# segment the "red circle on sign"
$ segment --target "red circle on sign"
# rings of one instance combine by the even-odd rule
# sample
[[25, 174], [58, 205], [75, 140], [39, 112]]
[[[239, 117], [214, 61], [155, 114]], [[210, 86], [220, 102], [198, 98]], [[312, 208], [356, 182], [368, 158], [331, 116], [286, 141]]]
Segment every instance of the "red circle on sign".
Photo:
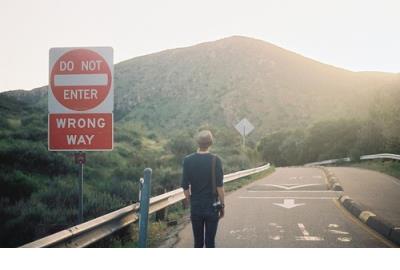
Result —
[[92, 109], [96, 107], [105, 100], [108, 95], [111, 88], [112, 78], [110, 68], [104, 58], [98, 53], [88, 49], [76, 49], [68, 52], [61, 56], [54, 64], [50, 76], [50, 84], [52, 92], [57, 101], [65, 107], [72, 110], [81, 111]]

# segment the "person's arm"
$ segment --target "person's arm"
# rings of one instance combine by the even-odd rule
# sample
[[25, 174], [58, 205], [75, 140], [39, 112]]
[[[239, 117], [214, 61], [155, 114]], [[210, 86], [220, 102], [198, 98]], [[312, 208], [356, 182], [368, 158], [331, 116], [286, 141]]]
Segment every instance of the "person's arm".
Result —
[[190, 198], [191, 194], [190, 193], [190, 189], [189, 188], [185, 190], [184, 189], [185, 200], [188, 202]]
[[221, 187], [217, 187], [217, 189], [218, 197], [222, 205], [222, 209], [221, 209], [219, 214], [219, 218], [223, 218], [225, 214], [225, 210], [224, 193], [224, 188], [223, 186]]
[[190, 183], [188, 171], [187, 164], [184, 158], [182, 166], [183, 168], [182, 177], [181, 186], [183, 189], [185, 197], [184, 201], [183, 201], [185, 209], [187, 206], [188, 208], [190, 196]]
[[224, 189], [223, 182], [223, 178], [224, 176], [222, 162], [220, 158], [218, 156], [216, 164], [216, 180], [218, 197], [223, 207], [222, 208], [219, 214], [219, 217], [222, 218], [224, 217], [225, 213]]

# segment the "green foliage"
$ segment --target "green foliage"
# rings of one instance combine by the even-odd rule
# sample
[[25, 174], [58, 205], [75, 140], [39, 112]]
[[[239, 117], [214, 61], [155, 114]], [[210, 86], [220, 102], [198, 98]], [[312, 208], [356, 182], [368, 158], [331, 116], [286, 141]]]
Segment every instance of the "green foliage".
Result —
[[400, 163], [399, 161], [389, 160], [385, 161], [381, 160], [370, 160], [368, 161], [362, 161], [349, 164], [350, 166], [355, 167], [363, 168], [371, 170], [379, 171], [397, 178], [400, 180]]
[[71, 170], [72, 162], [63, 155], [58, 153], [50, 152], [48, 150], [42, 142], [33, 142], [25, 140], [19, 140], [9, 139], [0, 141], [0, 156], [1, 166], [16, 170], [27, 171], [31, 173], [40, 173], [54, 175], [65, 174]]
[[167, 146], [173, 155], [174, 155], [178, 162], [182, 161], [184, 157], [190, 153], [194, 152], [196, 149], [196, 145], [193, 139], [193, 136], [189, 136], [191, 135], [187, 133], [179, 133], [172, 137], [172, 138], [167, 145]]
[[258, 144], [258, 148], [264, 160], [280, 166], [295, 165], [301, 165], [306, 163], [337, 158], [350, 157], [355, 161], [362, 155], [386, 152], [395, 153], [399, 153], [397, 145], [392, 143], [391, 138], [385, 137], [385, 132], [392, 127], [384, 128], [381, 123], [375, 119], [370, 118], [366, 120], [336, 120], [319, 122], [308, 128], [291, 131], [283, 131], [271, 134], [263, 138]]
[[263, 138], [260, 142], [257, 148], [260, 153], [261, 153], [262, 157], [264, 160], [275, 164], [278, 165], [284, 164], [284, 162], [281, 156], [280, 147], [283, 144], [284, 140], [288, 135], [288, 133], [284, 132], [275, 132], [277, 133], [272, 133], [272, 134]]
[[18, 170], [7, 172], [5, 171], [1, 173], [0, 178], [0, 198], [8, 198], [9, 201], [14, 202], [20, 200], [29, 198], [32, 193], [38, 190], [39, 186], [38, 185], [38, 181], [33, 177], [31, 177]]
[[357, 137], [360, 126], [359, 121], [351, 120], [338, 120], [334, 121], [328, 121], [320, 122], [312, 126], [309, 131], [304, 144], [303, 161], [310, 162], [318, 160], [341, 158], [349, 156], [351, 147], [352, 149], [357, 141]]

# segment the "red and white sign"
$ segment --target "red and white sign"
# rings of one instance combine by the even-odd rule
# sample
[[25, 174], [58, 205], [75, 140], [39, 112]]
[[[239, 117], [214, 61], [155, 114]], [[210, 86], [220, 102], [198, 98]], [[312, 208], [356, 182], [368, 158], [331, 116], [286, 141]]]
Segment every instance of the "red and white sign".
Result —
[[113, 149], [113, 50], [109, 47], [95, 47], [91, 48], [51, 48], [50, 53], [49, 86], [48, 106], [49, 110], [49, 132], [48, 136], [49, 150], [54, 151], [104, 151]]
[[113, 111], [113, 52], [112, 48], [106, 47], [99, 47], [95, 48], [54, 48], [50, 50], [49, 107], [49, 113], [55, 113], [97, 112], [104, 113]]
[[99, 114], [49, 114], [49, 144], [51, 150], [65, 151], [100, 150], [111, 150], [113, 146], [113, 119], [112, 114]]

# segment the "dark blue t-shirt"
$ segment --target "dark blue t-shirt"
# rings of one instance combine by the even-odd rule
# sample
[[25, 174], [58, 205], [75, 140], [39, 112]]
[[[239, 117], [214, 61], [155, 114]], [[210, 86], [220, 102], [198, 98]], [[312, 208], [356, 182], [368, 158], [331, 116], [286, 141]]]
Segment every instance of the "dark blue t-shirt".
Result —
[[[184, 158], [183, 163], [183, 172], [182, 176], [181, 187], [186, 191], [190, 185], [191, 191], [191, 200], [211, 200], [215, 197], [215, 193], [212, 189], [212, 158], [214, 155], [210, 153], [192, 153]], [[223, 169], [221, 160], [217, 155], [216, 160], [215, 172], [216, 180], [216, 187], [223, 187]]]

